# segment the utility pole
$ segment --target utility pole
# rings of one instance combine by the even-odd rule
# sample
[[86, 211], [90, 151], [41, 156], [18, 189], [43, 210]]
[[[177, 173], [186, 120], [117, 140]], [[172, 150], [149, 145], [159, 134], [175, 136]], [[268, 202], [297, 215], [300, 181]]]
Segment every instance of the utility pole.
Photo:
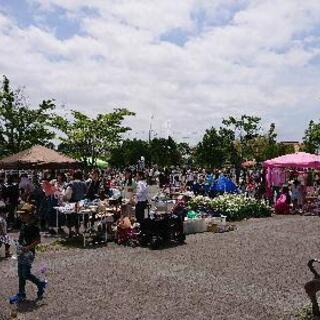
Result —
[[154, 116], [152, 114], [150, 119], [149, 134], [149, 145], [151, 141], [151, 140], [152, 136], [151, 138], [152, 132], [152, 121]]

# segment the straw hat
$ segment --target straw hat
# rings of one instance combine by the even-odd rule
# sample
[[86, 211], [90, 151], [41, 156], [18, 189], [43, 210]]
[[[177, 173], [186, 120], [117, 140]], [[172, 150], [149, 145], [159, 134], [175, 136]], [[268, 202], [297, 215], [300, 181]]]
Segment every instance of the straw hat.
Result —
[[29, 203], [24, 203], [26, 204], [23, 204], [21, 208], [16, 212], [21, 215], [24, 214], [32, 215], [33, 213], [34, 207], [35, 206]]

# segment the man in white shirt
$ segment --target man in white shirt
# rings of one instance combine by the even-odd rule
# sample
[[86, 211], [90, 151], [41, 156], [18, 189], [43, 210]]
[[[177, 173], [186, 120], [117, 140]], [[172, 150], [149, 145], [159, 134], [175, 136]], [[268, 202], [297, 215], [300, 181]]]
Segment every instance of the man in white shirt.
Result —
[[145, 180], [145, 177], [143, 172], [138, 172], [137, 177], [138, 183], [137, 181], [136, 194], [136, 210], [135, 212], [137, 221], [140, 223], [144, 220], [144, 211], [147, 207], [148, 201], [148, 186]]
[[193, 184], [195, 179], [194, 178], [194, 174], [189, 168], [187, 175], [187, 185], [188, 187], [192, 187]]

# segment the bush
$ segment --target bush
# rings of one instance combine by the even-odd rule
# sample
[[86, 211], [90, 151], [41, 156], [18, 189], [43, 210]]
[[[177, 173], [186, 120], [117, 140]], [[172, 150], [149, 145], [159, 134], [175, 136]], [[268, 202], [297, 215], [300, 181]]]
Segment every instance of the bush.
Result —
[[194, 198], [190, 200], [189, 205], [190, 209], [196, 210], [202, 207], [215, 211], [221, 212], [227, 216], [228, 221], [239, 221], [246, 218], [253, 218], [267, 217], [271, 216], [271, 209], [265, 201], [256, 199], [242, 195], [234, 194], [224, 194], [212, 199], [208, 197], [199, 196]]

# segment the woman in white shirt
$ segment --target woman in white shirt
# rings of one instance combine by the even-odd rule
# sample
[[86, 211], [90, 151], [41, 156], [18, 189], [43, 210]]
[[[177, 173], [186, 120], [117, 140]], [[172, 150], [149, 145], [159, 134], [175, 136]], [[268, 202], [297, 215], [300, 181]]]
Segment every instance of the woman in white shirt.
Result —
[[126, 202], [132, 202], [134, 193], [136, 190], [136, 184], [132, 177], [132, 173], [131, 169], [127, 168], [125, 171], [125, 179], [123, 185], [123, 193], [122, 195], [124, 200], [126, 200]]
[[143, 172], [138, 172], [137, 177], [136, 197], [136, 206], [135, 213], [137, 222], [141, 223], [144, 219], [144, 211], [147, 207], [148, 203], [148, 187], [147, 183], [145, 179], [145, 176]]

